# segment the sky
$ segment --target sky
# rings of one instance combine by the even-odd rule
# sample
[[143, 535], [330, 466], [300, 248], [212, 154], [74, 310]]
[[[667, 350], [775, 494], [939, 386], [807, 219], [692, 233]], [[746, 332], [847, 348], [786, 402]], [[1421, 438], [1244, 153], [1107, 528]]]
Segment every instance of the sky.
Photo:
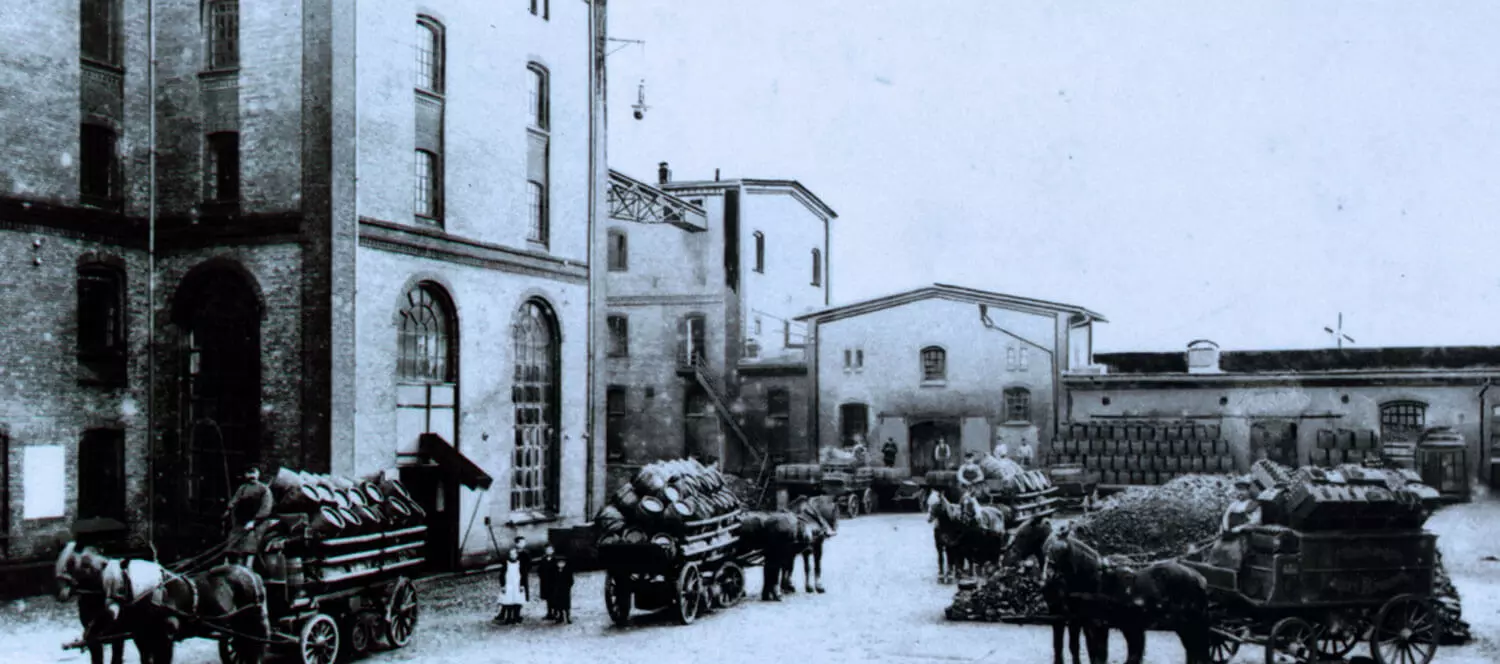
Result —
[[[1500, 211], [1500, 93], [1500, 4], [1451, 0], [1281, 1], [1240, 2], [947, 0], [924, 3], [889, 0], [613, 0], [607, 25], [613, 38], [640, 40], [609, 55], [609, 166], [653, 182], [658, 161], [669, 161], [675, 179], [755, 177], [797, 179], [836, 210], [830, 264], [835, 304], [941, 282], [1081, 305], [1109, 318], [1096, 332], [1095, 351], [1182, 350], [1191, 339], [1210, 338], [1226, 349], [1329, 348], [1340, 311], [1353, 346], [1500, 345], [1500, 240], [1489, 224]], [[630, 116], [642, 78], [650, 111], [639, 122]]]

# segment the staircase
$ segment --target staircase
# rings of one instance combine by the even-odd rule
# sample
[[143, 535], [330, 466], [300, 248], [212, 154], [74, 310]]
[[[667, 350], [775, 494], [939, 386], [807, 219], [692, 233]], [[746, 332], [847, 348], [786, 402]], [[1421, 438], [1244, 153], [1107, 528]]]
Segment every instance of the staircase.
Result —
[[743, 449], [750, 453], [753, 460], [758, 461], [760, 467], [756, 481], [756, 486], [760, 487], [761, 494], [759, 498], [760, 504], [764, 504], [765, 494], [768, 489], [771, 471], [770, 456], [765, 449], [751, 440], [735, 419], [729, 406], [721, 393], [699, 363], [692, 363], [691, 368], [694, 378], [709, 396], [715, 408]]

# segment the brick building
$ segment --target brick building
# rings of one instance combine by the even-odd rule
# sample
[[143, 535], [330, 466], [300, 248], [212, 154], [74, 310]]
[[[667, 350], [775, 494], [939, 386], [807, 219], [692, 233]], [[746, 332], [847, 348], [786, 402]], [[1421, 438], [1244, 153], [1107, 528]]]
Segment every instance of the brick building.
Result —
[[[0, 11], [0, 133], [9, 157], [0, 167], [0, 256], [8, 261], [0, 303], [12, 323], [0, 336], [5, 358], [0, 385], [0, 564], [49, 558], [61, 537], [91, 532], [138, 547], [151, 540], [167, 555], [191, 553], [218, 537], [223, 503], [241, 469], [250, 464], [360, 475], [396, 466], [433, 507], [433, 564], [448, 568], [491, 550], [481, 522], [505, 537], [580, 518], [603, 478], [603, 435], [590, 435], [592, 388], [589, 258], [604, 245], [590, 233], [601, 196], [604, 2], [479, 3], [445, 0], [367, 6], [354, 0], [82, 0]], [[417, 443], [428, 432], [441, 436], [443, 450]]]
[[885, 441], [893, 440], [899, 449], [896, 465], [918, 475], [935, 468], [934, 450], [940, 438], [948, 442], [954, 452], [948, 463], [955, 468], [964, 451], [987, 452], [1003, 440], [1016, 449], [1024, 439], [1037, 444], [1051, 439], [1066, 412], [1059, 375], [1091, 363], [1093, 325], [1106, 319], [1082, 307], [941, 284], [830, 308], [798, 317], [810, 325], [814, 390], [806, 404], [815, 419], [815, 437], [823, 447], [850, 445], [856, 435], [865, 437], [874, 455]]
[[828, 304], [829, 230], [836, 213], [797, 181], [750, 179], [674, 182], [664, 162], [655, 187], [615, 173], [609, 195], [607, 299], [609, 335], [607, 366], [608, 456], [612, 483], [650, 461], [693, 454], [719, 457], [728, 470], [745, 471], [758, 468], [764, 452], [774, 461], [803, 457], [808, 426], [797, 407], [807, 387], [802, 326], [794, 316]]

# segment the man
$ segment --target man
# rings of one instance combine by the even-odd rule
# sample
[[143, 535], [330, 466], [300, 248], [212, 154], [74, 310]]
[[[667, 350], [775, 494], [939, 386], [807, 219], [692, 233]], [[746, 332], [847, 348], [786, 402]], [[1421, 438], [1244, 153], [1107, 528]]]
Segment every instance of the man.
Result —
[[853, 445], [851, 451], [854, 457], [857, 466], [862, 466], [867, 465], [868, 454], [863, 435], [856, 433], [853, 437]]
[[259, 469], [252, 466], [243, 473], [244, 481], [230, 501], [224, 517], [231, 522], [230, 540], [227, 552], [230, 561], [251, 568], [265, 531], [269, 526], [273, 503], [271, 489], [261, 481]]
[[938, 442], [934, 449], [934, 459], [936, 463], [936, 469], [948, 470], [951, 457], [951, 449], [944, 438], [939, 438]]
[[985, 481], [984, 473], [978, 462], [976, 453], [970, 451], [965, 454], [965, 462], [959, 469], [957, 478], [960, 489], [965, 495], [972, 493]]
[[998, 459], [1009, 459], [1011, 455], [1008, 443], [1005, 439], [1001, 439], [997, 443], [994, 449], [993, 455]]
[[883, 462], [886, 467], [894, 467], [897, 457], [899, 449], [897, 445], [893, 439], [889, 437], [882, 447]]
[[1033, 467], [1034, 459], [1034, 449], [1032, 441], [1028, 439], [1023, 441], [1019, 452], [1017, 461], [1025, 468], [1029, 469]]

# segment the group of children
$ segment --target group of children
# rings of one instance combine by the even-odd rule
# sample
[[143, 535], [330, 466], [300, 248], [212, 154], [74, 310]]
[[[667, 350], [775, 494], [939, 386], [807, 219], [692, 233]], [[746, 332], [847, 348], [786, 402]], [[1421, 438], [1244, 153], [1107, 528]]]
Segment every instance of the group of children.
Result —
[[552, 544], [547, 545], [541, 558], [534, 562], [526, 548], [526, 538], [517, 537], [507, 555], [507, 559], [500, 564], [499, 577], [501, 588], [498, 600], [500, 607], [499, 613], [491, 620], [495, 624], [519, 624], [522, 620], [521, 611], [523, 604], [531, 599], [529, 578], [532, 568], [536, 566], [541, 598], [548, 606], [546, 618], [555, 622], [571, 624], [571, 597], [574, 581], [574, 574], [571, 563], [564, 557], [557, 555]]

